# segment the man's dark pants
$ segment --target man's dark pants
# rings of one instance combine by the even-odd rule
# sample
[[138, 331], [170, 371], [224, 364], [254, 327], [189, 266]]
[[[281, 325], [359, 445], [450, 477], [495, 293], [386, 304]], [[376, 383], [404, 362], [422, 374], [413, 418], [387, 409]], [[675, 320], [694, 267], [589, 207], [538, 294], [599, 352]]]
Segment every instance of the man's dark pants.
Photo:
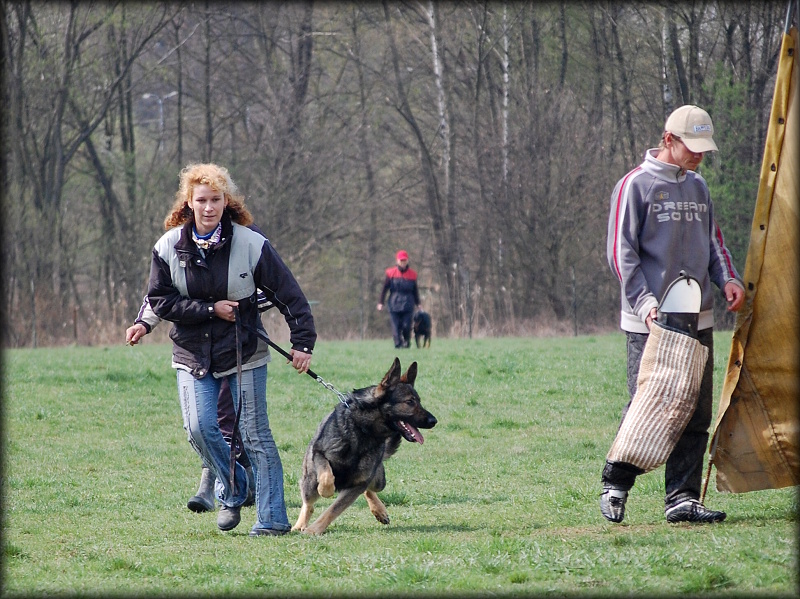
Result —
[[[696, 409], [666, 463], [665, 476], [665, 506], [668, 508], [687, 499], [699, 499], [702, 481], [703, 461], [707, 446], [713, 406], [713, 329], [699, 330], [698, 341], [710, 350], [704, 371]], [[635, 396], [640, 363], [648, 335], [628, 332], [627, 337], [627, 382], [630, 399]], [[636, 476], [642, 473], [642, 470], [630, 464], [607, 462], [603, 471], [602, 478], [603, 483], [627, 491], [633, 486]], [[620, 422], [620, 427], [630, 406], [630, 401], [623, 410]]]
[[395, 348], [406, 348], [410, 347], [411, 330], [413, 314], [413, 310], [401, 312], [390, 311], [390, 315], [393, 337]]

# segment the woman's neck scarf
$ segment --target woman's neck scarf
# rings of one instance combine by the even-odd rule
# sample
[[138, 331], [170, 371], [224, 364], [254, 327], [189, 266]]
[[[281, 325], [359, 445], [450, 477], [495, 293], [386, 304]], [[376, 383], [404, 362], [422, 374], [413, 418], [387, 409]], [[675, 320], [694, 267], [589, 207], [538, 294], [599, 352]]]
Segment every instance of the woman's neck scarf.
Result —
[[196, 245], [202, 250], [208, 250], [214, 247], [219, 242], [221, 235], [222, 225], [221, 221], [213, 231], [205, 235], [200, 235], [198, 234], [194, 225], [192, 227], [192, 238]]

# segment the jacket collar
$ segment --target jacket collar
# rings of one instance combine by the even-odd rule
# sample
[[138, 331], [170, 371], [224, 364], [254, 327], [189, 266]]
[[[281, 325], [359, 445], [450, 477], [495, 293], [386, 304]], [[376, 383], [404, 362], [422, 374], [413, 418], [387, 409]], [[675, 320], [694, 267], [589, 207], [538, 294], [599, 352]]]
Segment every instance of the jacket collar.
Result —
[[[175, 245], [176, 250], [195, 253], [199, 253], [199, 249], [192, 239], [192, 233], [193, 219], [183, 224], [179, 241]], [[227, 211], [224, 212], [221, 220], [222, 226], [222, 231], [219, 243], [216, 246], [216, 250], [228, 243], [232, 237], [233, 229], [233, 223]]]
[[647, 149], [642, 167], [644, 171], [661, 180], [672, 183], [681, 183], [685, 180], [687, 175], [686, 171], [681, 170], [677, 165], [670, 164], [657, 159], [658, 148]]

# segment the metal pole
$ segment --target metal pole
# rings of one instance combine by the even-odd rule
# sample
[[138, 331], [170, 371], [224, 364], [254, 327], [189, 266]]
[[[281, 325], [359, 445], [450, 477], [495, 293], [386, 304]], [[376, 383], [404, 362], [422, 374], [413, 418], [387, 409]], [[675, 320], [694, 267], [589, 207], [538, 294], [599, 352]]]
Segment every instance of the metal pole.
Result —
[[788, 3], [784, 32], [788, 34], [790, 30], [796, 13], [800, 12], [800, 8], [797, 7], [800, 6], [800, 0], [790, 0]]
[[143, 99], [155, 98], [159, 106], [159, 135], [158, 154], [163, 150], [163, 141], [165, 130], [164, 110], [163, 105], [163, 101], [177, 95], [178, 91], [173, 91], [162, 97], [155, 93], [146, 93], [142, 95]]
[[163, 101], [160, 97], [156, 95], [158, 101], [159, 107], [159, 121], [160, 125], [159, 130], [159, 139], [158, 152], [161, 153], [163, 146], [164, 126], [164, 122]]
[[577, 304], [576, 287], [575, 270], [574, 265], [571, 268], [572, 295], [572, 306], [573, 326], [574, 336], [577, 337], [578, 335], [577, 318]]
[[703, 504], [711, 474], [711, 470], [713, 463], [717, 446], [718, 440], [718, 436], [715, 432], [713, 439], [712, 446], [709, 453], [709, 459], [704, 481], [703, 484], [700, 498], [699, 500], [701, 504]]
[[36, 288], [35, 275], [31, 277], [30, 282], [32, 302], [31, 316], [32, 318], [32, 347], [37, 349], [37, 326], [36, 303]]

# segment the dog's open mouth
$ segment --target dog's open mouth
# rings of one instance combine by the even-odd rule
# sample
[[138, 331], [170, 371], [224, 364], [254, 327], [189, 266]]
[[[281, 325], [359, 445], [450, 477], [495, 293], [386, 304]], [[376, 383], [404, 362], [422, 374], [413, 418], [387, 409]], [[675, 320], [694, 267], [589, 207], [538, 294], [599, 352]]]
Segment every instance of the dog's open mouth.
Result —
[[401, 420], [396, 420], [395, 425], [405, 439], [410, 442], [417, 442], [423, 445], [424, 441], [424, 438], [417, 428]]

